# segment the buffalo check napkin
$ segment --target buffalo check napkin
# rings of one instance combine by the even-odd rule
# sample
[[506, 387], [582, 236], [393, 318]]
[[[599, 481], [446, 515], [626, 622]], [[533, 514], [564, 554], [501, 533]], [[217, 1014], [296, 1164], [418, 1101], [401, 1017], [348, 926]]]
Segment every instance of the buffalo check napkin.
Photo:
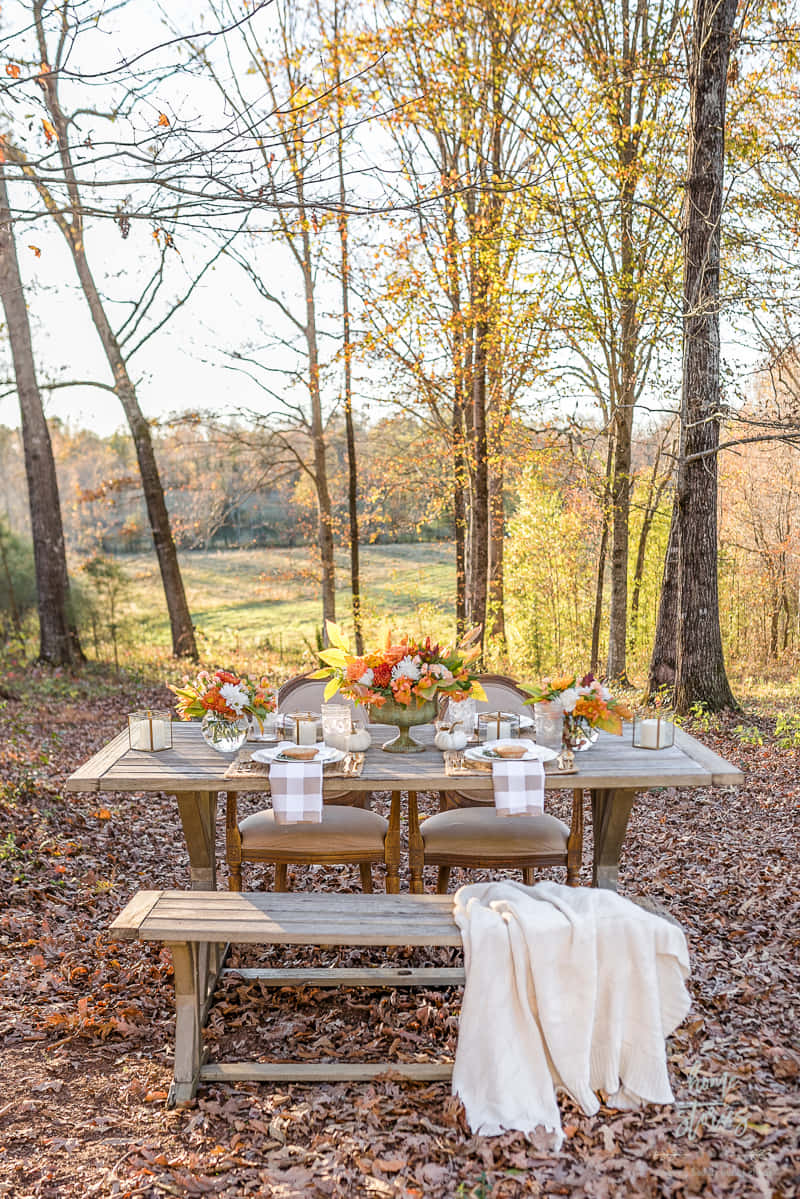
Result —
[[300, 762], [281, 762], [275, 761], [270, 764], [269, 776], [272, 801], [276, 824], [309, 823], [321, 823], [323, 806], [322, 793], [322, 765], [320, 761]]
[[544, 805], [544, 769], [540, 760], [493, 760], [492, 767], [494, 799], [497, 816], [510, 816], [524, 814], [534, 815], [543, 813]]

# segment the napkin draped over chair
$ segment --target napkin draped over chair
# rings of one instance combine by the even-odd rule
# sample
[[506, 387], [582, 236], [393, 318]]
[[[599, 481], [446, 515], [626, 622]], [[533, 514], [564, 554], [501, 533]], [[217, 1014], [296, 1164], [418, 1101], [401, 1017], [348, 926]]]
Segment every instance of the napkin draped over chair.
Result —
[[498, 816], [530, 815], [541, 815], [544, 810], [544, 771], [542, 763], [537, 760], [509, 760], [493, 760], [492, 769], [495, 810]]
[[297, 823], [321, 823], [323, 810], [322, 787], [322, 765], [319, 761], [299, 762], [283, 762], [275, 761], [270, 764], [269, 776], [272, 805], [276, 823], [281, 825]]

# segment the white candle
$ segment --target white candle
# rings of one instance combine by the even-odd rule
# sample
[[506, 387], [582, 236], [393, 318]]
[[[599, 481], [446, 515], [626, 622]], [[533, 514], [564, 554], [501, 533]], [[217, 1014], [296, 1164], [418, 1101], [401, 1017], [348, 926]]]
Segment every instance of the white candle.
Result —
[[129, 731], [130, 745], [133, 750], [154, 751], [168, 748], [170, 744], [170, 730], [166, 721], [161, 716], [143, 717], [131, 721]]
[[298, 745], [314, 745], [316, 742], [316, 722], [312, 719], [298, 719], [296, 722], [296, 740]]
[[658, 749], [664, 736], [661, 730], [664, 723], [657, 719], [647, 719], [642, 721], [639, 727], [639, 744], [641, 747]]

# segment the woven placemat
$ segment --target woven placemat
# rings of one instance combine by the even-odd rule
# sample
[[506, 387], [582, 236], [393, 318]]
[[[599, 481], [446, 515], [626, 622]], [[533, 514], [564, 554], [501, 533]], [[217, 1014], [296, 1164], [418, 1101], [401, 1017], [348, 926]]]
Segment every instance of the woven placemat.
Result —
[[[250, 745], [239, 750], [236, 757], [226, 770], [223, 777], [228, 780], [260, 778], [269, 781], [269, 764], [251, 760], [254, 746]], [[359, 777], [363, 769], [365, 757], [364, 753], [348, 753], [340, 762], [323, 763], [323, 774], [324, 778], [333, 777], [352, 778]]]

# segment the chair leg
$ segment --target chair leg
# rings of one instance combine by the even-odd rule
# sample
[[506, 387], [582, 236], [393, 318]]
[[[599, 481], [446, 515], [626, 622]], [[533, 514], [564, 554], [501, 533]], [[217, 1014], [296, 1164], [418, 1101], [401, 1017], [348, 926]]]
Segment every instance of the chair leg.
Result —
[[579, 869], [573, 869], [568, 867], [567, 872], [567, 885], [573, 887], [578, 887], [580, 884]]
[[451, 868], [448, 866], [441, 866], [438, 868], [437, 889], [437, 893], [442, 894], [446, 894], [448, 886]]
[[241, 863], [230, 863], [229, 886], [229, 890], [235, 892], [242, 892], [242, 880]]
[[286, 892], [290, 889], [288, 888], [287, 873], [288, 867], [287, 863], [276, 863], [275, 868], [275, 879], [274, 888], [276, 892]]
[[372, 894], [373, 890], [371, 868], [371, 864], [363, 862], [359, 864], [361, 879], [362, 892]]
[[523, 883], [527, 886], [533, 886], [535, 878], [535, 867], [523, 867], [522, 869]]

